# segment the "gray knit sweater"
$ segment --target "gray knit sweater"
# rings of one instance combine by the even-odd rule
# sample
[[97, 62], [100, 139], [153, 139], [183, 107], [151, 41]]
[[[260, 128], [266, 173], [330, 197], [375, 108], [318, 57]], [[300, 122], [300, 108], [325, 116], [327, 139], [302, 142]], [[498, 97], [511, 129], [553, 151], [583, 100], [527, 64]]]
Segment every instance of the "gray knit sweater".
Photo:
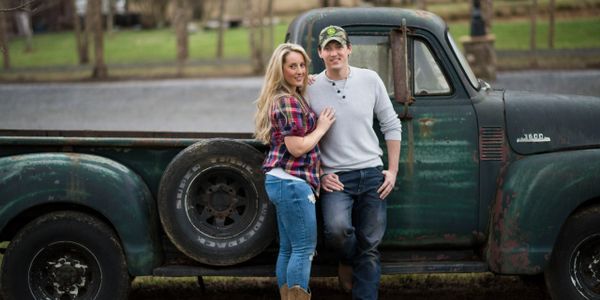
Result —
[[383, 152], [379, 145], [379, 141], [373, 128], [373, 116], [376, 116], [386, 140], [401, 140], [401, 124], [395, 111], [382, 81], [376, 72], [366, 69], [350, 67], [350, 74], [346, 80], [334, 81], [328, 78], [324, 71], [316, 76], [316, 81], [308, 88], [307, 92], [311, 107], [318, 114], [329, 105], [335, 109], [335, 122], [320, 142], [320, 147], [322, 154], [322, 161], [324, 173], [329, 173], [375, 167], [384, 165], [381, 159]]

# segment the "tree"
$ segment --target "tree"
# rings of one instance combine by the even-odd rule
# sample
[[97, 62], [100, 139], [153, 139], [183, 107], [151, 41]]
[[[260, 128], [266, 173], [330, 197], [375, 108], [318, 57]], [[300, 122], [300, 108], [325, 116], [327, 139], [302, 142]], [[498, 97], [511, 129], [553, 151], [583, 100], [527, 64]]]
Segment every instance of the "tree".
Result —
[[5, 0], [0, 0], [0, 7], [3, 9], [0, 12], [0, 51], [2, 52], [3, 60], [3, 66], [5, 70], [9, 70], [11, 68], [10, 61], [9, 49], [8, 40], [6, 32], [6, 11], [4, 7]]
[[273, 49], [274, 43], [275, 38], [274, 37], [275, 26], [274, 22], [273, 5], [273, 0], [267, 0], [267, 12], [269, 23], [269, 37], [267, 49], [270, 53]]
[[108, 72], [107, 67], [104, 62], [103, 35], [102, 21], [101, 0], [88, 0], [88, 13], [87, 18], [90, 22], [90, 28], [92, 32], [94, 44], [94, 65], [92, 77], [102, 79], [108, 77]]
[[14, 15], [19, 34], [25, 36], [25, 52], [29, 52], [33, 51], [33, 44], [32, 40], [33, 34], [31, 23], [31, 8], [30, 3], [26, 3], [25, 7], [23, 9], [15, 11]]
[[251, 61], [253, 73], [258, 74], [262, 73], [265, 67], [264, 54], [264, 29], [263, 22], [264, 16], [260, 0], [256, 1], [248, 0], [246, 3], [246, 13], [247, 23], [249, 27], [249, 39], [251, 55]]
[[188, 52], [188, 37], [187, 26], [190, 13], [188, 8], [189, 4], [187, 0], [175, 0], [174, 6], [173, 17], [173, 25], [176, 33], [177, 49], [177, 72], [178, 76], [182, 76], [184, 67], [189, 55]]
[[78, 9], [76, 3], [77, 0], [68, 0], [68, 4], [70, 7], [70, 9], [73, 13], [73, 24], [75, 36], [76, 44], [76, 51], [78, 56], [79, 64], [82, 65], [89, 63], [89, 59], [87, 41], [87, 36], [86, 32], [82, 30], [81, 17]]
[[217, 41], [217, 59], [222, 60], [224, 55], [223, 54], [224, 35], [225, 27], [225, 22], [224, 18], [226, 5], [227, 0], [223, 0], [219, 1], [219, 18], [218, 16], [219, 23], [219, 27]]
[[34, 3], [36, 0], [21, 1], [19, 2], [21, 3], [14, 7], [5, 7], [5, 3], [9, 1], [5, 1], [0, 0], [0, 13], [3, 13], [15, 11], [27, 9], [29, 9], [30, 4]]
[[115, 5], [115, 0], [108, 0], [108, 6], [106, 20], [107, 29], [105, 30], [110, 34], [114, 33], [113, 32], [114, 15]]
[[537, 66], [536, 39], [537, 34], [536, 31], [537, 21], [536, 17], [537, 17], [538, 4], [537, 0], [532, 0], [530, 14], [531, 23], [530, 28], [530, 49], [533, 55], [532, 54], [532, 59], [530, 63], [532, 67], [533, 67]]
[[485, 23], [486, 33], [491, 33], [492, 31], [492, 26], [494, 14], [493, 5], [493, 1], [491, 0], [485, 0], [481, 1], [481, 12]]
[[[267, 0], [266, 9], [263, 0], [250, 0], [246, 2], [246, 22], [249, 27], [249, 37], [251, 56], [251, 61], [253, 73], [257, 74], [261, 74], [264, 70], [266, 63], [265, 53], [270, 52], [272, 49], [274, 41], [273, 24], [273, 0]], [[266, 46], [265, 39], [265, 15], [269, 14], [270, 29], [269, 38]]]
[[[7, 33], [7, 24], [6, 22], [8, 13], [16, 11], [18, 12], [23, 11], [30, 13], [32, 8], [29, 6], [37, 0], [22, 1], [16, 6], [12, 7], [8, 7], [8, 0], [0, 0], [0, 52], [2, 52], [3, 62], [3, 68], [8, 71], [11, 67], [10, 60], [10, 56], [9, 43]], [[31, 45], [31, 38], [32, 37], [28, 36], [27, 45], [27, 49], [30, 49]]]
[[537, 0], [532, 0], [531, 4], [530, 15], [530, 50], [534, 51], [535, 53], [536, 47], [536, 33], [537, 19], [536, 21], [538, 5], [537, 4]]
[[556, 7], [555, 0], [550, 0], [549, 5], [549, 21], [548, 42], [548, 47], [551, 49], [555, 48], [554, 47], [555, 33], [555, 15]]

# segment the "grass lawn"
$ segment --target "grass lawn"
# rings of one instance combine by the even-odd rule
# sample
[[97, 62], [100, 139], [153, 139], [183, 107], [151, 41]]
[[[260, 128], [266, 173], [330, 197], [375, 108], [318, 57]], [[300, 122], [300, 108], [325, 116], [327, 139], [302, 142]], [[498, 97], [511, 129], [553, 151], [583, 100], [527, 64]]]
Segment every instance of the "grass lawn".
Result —
[[[105, 60], [108, 65], [115, 64], [136, 64], [170, 62], [175, 61], [176, 46], [175, 35], [170, 29], [158, 29], [154, 30], [124, 30], [105, 35]], [[74, 33], [70, 32], [35, 34], [33, 41], [34, 51], [29, 53], [24, 52], [25, 44], [23, 39], [15, 39], [10, 44], [11, 65], [15, 68], [32, 67], [77, 66], [77, 57]], [[216, 57], [216, 31], [199, 31], [190, 35], [189, 40], [189, 46], [190, 60], [208, 60]], [[225, 59], [232, 58], [249, 58], [249, 46], [247, 30], [242, 28], [226, 30], [224, 45], [224, 53]], [[274, 43], [282, 43], [287, 27], [287, 23], [275, 26]]]
[[[555, 31], [555, 49], [600, 48], [600, 17], [592, 17], [588, 18], [556, 20]], [[525, 50], [529, 49], [530, 41], [530, 21], [523, 19], [500, 22], [495, 22], [493, 26], [492, 31], [496, 38], [496, 49], [501, 50]], [[548, 49], [548, 24], [547, 20], [538, 19], [536, 28], [537, 32], [536, 45], [538, 49]], [[450, 24], [450, 31], [456, 40], [459, 36], [469, 35], [470, 25], [468, 22], [457, 22]]]
[[[177, 76], [175, 62], [175, 36], [171, 29], [158, 29], [154, 30], [122, 30], [105, 35], [105, 61], [109, 68], [110, 76], [117, 79], [135, 77], [154, 78], [173, 77]], [[10, 42], [10, 57], [13, 70], [8, 72], [0, 69], [0, 80], [15, 80], [19, 81], [38, 80], [76, 80], [90, 78], [90, 65], [78, 67], [74, 36], [73, 32], [35, 34], [33, 41], [33, 51], [28, 53], [24, 52], [25, 44], [22, 38], [14, 39]], [[185, 70], [185, 77], [244, 75], [250, 75], [248, 31], [244, 28], [235, 28], [226, 31], [225, 36], [224, 54], [225, 64], [215, 64], [216, 50], [216, 30], [203, 30], [190, 34], [189, 45], [190, 61]], [[600, 48], [600, 15], [590, 17], [558, 19], [556, 23], [555, 49]], [[528, 19], [512, 19], [508, 20], [495, 20], [492, 33], [496, 36], [495, 46], [497, 50], [527, 50], [529, 46], [530, 25]], [[539, 18], [537, 28], [537, 49], [547, 49], [548, 24], [546, 19]], [[454, 21], [449, 23], [450, 30], [456, 41], [469, 33], [469, 23], [465, 21]], [[568, 66], [569, 60], [582, 60], [574, 57], [563, 59], [558, 65], [549, 67], [570, 68], [588, 67], [598, 64], [596, 57], [591, 63], [588, 58]], [[287, 23], [275, 25], [274, 46], [283, 41], [287, 27]], [[528, 65], [529, 58], [524, 58], [524, 62], [518, 61], [512, 65], [517, 67]], [[517, 61], [512, 59], [508, 62], [499, 61], [499, 65], [511, 68], [507, 63]], [[264, 38], [268, 40], [268, 32]]]

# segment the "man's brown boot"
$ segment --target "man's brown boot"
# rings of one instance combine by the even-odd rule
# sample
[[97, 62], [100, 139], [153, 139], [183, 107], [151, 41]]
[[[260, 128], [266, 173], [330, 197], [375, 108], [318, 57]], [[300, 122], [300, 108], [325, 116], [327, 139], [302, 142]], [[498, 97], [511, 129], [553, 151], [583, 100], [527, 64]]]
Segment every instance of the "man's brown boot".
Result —
[[299, 285], [296, 285], [291, 288], [289, 288], [288, 293], [288, 300], [310, 300], [311, 298], [311, 294], [305, 290], [300, 287]]
[[279, 292], [280, 292], [280, 296], [281, 300], [287, 300], [289, 299], [288, 296], [289, 289], [287, 284], [284, 284], [284, 285], [280, 287]]
[[352, 290], [352, 266], [340, 263], [338, 266], [338, 281], [340, 288], [343, 292], [350, 293]]

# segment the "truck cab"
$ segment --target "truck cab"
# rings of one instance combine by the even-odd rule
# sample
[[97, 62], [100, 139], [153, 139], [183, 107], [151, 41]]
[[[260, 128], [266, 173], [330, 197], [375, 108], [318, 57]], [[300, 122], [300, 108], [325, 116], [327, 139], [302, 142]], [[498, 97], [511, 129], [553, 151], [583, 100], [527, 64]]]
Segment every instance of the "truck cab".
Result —
[[[424, 11], [379, 9], [336, 9], [316, 12], [297, 19], [288, 33], [288, 41], [301, 44], [311, 52], [314, 74], [323, 71], [323, 63], [316, 54], [315, 37], [320, 29], [330, 24], [341, 26], [348, 32], [352, 50], [349, 61], [352, 66], [375, 70], [383, 80], [403, 126], [401, 161], [396, 188], [388, 200], [388, 225], [384, 244], [385, 248], [404, 249], [420, 248], [427, 249], [445, 248], [457, 250], [472, 250], [484, 244], [483, 234], [488, 226], [487, 217], [480, 217], [479, 207], [491, 202], [495, 194], [489, 192], [484, 199], [480, 197], [480, 164], [482, 160], [496, 166], [495, 172], [499, 172], [499, 167], [507, 158], [503, 132], [502, 91], [485, 92], [485, 96], [480, 93], [480, 83], [475, 77], [453, 40], [445, 24], [439, 17]], [[489, 124], [481, 129], [475, 102], [485, 98], [499, 108], [488, 113]], [[492, 141], [484, 140], [480, 146], [480, 134], [496, 136]], [[474, 253], [464, 253], [468, 257]]]

